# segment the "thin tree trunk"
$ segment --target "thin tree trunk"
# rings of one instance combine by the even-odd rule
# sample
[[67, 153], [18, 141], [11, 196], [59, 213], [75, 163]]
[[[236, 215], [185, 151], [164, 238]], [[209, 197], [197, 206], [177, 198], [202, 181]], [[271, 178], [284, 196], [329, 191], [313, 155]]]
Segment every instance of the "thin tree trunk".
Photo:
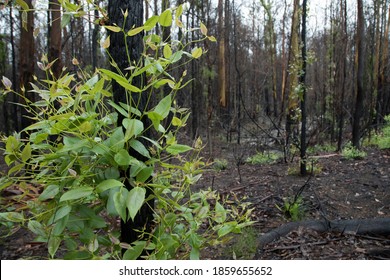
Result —
[[[19, 60], [20, 86], [22, 89], [22, 95], [30, 101], [34, 101], [34, 94], [30, 92], [31, 88], [31, 82], [33, 82], [34, 68], [34, 39], [33, 35], [34, 25], [34, 16], [32, 2], [31, 0], [25, 0], [26, 4], [28, 5], [31, 10], [29, 11], [20, 11], [21, 21], [20, 41], [19, 54]], [[18, 127], [21, 129], [25, 128], [31, 124], [32, 124], [31, 115], [25, 107], [21, 107], [21, 113], [22, 115], [20, 124]], [[21, 98], [19, 103], [26, 104], [25, 99]], [[25, 12], [28, 16], [22, 16]]]
[[55, 78], [59, 78], [62, 70], [62, 57], [61, 43], [62, 39], [61, 30], [61, 7], [58, 0], [49, 2], [49, 7], [51, 18], [50, 36], [49, 53], [48, 58], [50, 62], [56, 60], [51, 69]]
[[[92, 65], [94, 71], [98, 66], [98, 36], [100, 28], [101, 27], [97, 24], [95, 24], [93, 29], [92, 38]], [[97, 8], [94, 11], [94, 20], [97, 20], [99, 17], [99, 12]], [[101, 1], [98, 1], [94, 4], [98, 6], [99, 6], [100, 2]]]
[[[11, 4], [10, 6], [9, 12], [10, 28], [11, 51], [12, 78], [12, 89], [15, 90], [18, 88], [16, 73], [17, 70], [16, 61], [15, 40], [14, 35], [14, 26], [13, 9]], [[8, 114], [12, 117], [8, 119], [7, 124], [7, 132], [10, 133], [15, 130], [19, 131], [21, 128], [18, 124], [20, 106], [16, 106], [15, 103], [17, 103], [16, 96], [17, 95], [11, 95], [10, 99], [11, 103], [9, 107], [9, 111]]]
[[306, 126], [307, 122], [306, 101], [306, 92], [307, 94], [306, 85], [307, 58], [306, 45], [306, 29], [307, 7], [307, 0], [303, 0], [302, 9], [302, 26], [301, 35], [302, 69], [299, 81], [302, 89], [302, 93], [300, 106], [301, 112], [301, 123], [300, 156], [301, 160], [300, 165], [300, 172], [303, 177], [307, 174], [306, 162], [307, 164], [306, 151], [307, 147], [306, 146]]
[[341, 151], [342, 147], [343, 135], [344, 124], [345, 116], [344, 111], [345, 93], [346, 89], [347, 67], [347, 50], [348, 46], [347, 21], [347, 0], [340, 0], [341, 5], [340, 6], [340, 10], [342, 25], [342, 34], [341, 38], [343, 47], [342, 50], [341, 63], [342, 61], [341, 92], [339, 108], [339, 113], [338, 134], [338, 138], [337, 151]]
[[223, 107], [227, 107], [228, 100], [226, 94], [227, 89], [226, 88], [226, 72], [225, 49], [225, 37], [224, 14], [224, 9], [223, 0], [218, 0], [218, 31], [219, 35], [218, 62], [218, 81], [219, 89], [220, 105]]
[[294, 8], [292, 20], [291, 33], [290, 45], [289, 52], [289, 81], [290, 83], [289, 88], [288, 101], [286, 123], [285, 158], [285, 162], [289, 156], [289, 149], [292, 141], [294, 141], [297, 139], [293, 139], [297, 136], [297, 121], [299, 116], [297, 115], [298, 101], [298, 95], [296, 91], [298, 86], [298, 74], [300, 68], [299, 63], [299, 0], [294, 0]]
[[364, 87], [364, 42], [363, 38], [364, 34], [364, 23], [363, 4], [363, 0], [357, 0], [357, 8], [358, 12], [357, 25], [357, 49], [356, 53], [357, 59], [357, 65], [356, 88], [356, 101], [354, 115], [353, 119], [352, 142], [353, 146], [360, 149], [361, 127], [361, 120], [363, 113]]

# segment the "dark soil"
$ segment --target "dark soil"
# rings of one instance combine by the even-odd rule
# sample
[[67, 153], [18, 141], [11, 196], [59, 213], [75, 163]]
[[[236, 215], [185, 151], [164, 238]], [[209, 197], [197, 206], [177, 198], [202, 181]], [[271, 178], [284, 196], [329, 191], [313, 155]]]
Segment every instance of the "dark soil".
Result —
[[[302, 220], [341, 220], [386, 217], [390, 217], [390, 153], [373, 148], [366, 149], [367, 156], [360, 160], [344, 160], [341, 155], [333, 153], [320, 153], [315, 156], [316, 175], [304, 177], [288, 174], [296, 163], [277, 162], [265, 165], [251, 165], [243, 161], [257, 150], [249, 145], [234, 145], [221, 141], [216, 141], [213, 146], [213, 159], [227, 159], [228, 165], [226, 169], [219, 171], [215, 170], [206, 172], [198, 187], [212, 188], [224, 194], [233, 193], [243, 200], [250, 202], [255, 209], [251, 218], [255, 221], [253, 228], [255, 233], [254, 244], [249, 244], [252, 248], [260, 246], [256, 242], [260, 236], [290, 221], [277, 206], [282, 207], [286, 199], [293, 199], [297, 192], [305, 185], [302, 192]], [[300, 227], [288, 234], [264, 246], [263, 250], [236, 253], [227, 247], [208, 249], [205, 258], [220, 259], [245, 258], [272, 259], [390, 259], [390, 236], [370, 234], [359, 235], [352, 232], [340, 233], [320, 232]], [[11, 236], [0, 240], [0, 259], [37, 258], [46, 258], [47, 254], [44, 244], [32, 242], [34, 236], [21, 229]], [[233, 241], [240, 242], [239, 237]]]
[[[320, 153], [311, 157], [315, 162], [315, 175], [303, 177], [295, 174], [291, 174], [292, 170], [298, 170], [296, 161], [288, 164], [280, 162], [266, 165], [251, 165], [246, 163], [237, 167], [239, 160], [255, 153], [254, 149], [249, 146], [232, 148], [224, 144], [215, 146], [218, 157], [228, 159], [229, 164], [227, 169], [205, 176], [203, 180], [204, 186], [212, 184], [213, 188], [225, 193], [233, 192], [251, 202], [255, 208], [253, 216], [254, 226], [259, 236], [292, 221], [275, 205], [282, 209], [285, 200], [293, 200], [298, 191], [302, 191], [302, 220], [316, 220], [321, 221], [336, 220], [367, 219], [385, 217], [390, 217], [390, 152], [371, 148], [364, 149], [368, 153], [364, 159], [356, 160], [346, 160], [338, 153]], [[263, 250], [254, 252], [253, 258], [262, 259], [390, 259], [390, 235], [381, 235], [373, 234], [358, 235], [353, 232], [338, 233], [320, 232], [300, 227], [280, 239], [265, 245]], [[225, 253], [230, 251], [223, 249], [213, 253], [219, 254], [217, 258], [233, 258]], [[242, 253], [244, 258], [251, 257], [251, 254]], [[390, 223], [387, 228], [390, 233]]]

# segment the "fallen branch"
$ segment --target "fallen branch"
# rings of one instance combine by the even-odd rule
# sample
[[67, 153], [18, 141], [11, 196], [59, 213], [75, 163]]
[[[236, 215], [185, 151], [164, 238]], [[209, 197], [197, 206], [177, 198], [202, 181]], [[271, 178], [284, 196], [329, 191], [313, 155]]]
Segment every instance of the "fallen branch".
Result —
[[291, 222], [283, 225], [263, 235], [259, 239], [259, 245], [258, 249], [262, 250], [266, 245], [286, 235], [292, 231], [297, 229], [300, 227], [311, 229], [322, 233], [327, 232], [331, 232], [351, 234], [358, 234], [360, 235], [365, 234], [388, 235], [390, 234], [390, 218], [374, 218], [372, 219], [363, 219], [345, 220], [327, 221], [313, 220], [298, 222]]

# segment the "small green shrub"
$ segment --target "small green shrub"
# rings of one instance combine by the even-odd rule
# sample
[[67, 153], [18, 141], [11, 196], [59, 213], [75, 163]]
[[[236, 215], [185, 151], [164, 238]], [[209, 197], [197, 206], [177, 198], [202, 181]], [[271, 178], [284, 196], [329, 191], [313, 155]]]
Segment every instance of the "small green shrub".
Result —
[[228, 161], [225, 159], [217, 159], [213, 162], [213, 166], [214, 170], [219, 171], [226, 170], [228, 166]]
[[337, 149], [335, 145], [330, 143], [325, 143], [327, 144], [319, 145], [309, 146], [307, 150], [307, 153], [310, 154], [317, 154], [323, 152], [333, 152]]
[[385, 117], [385, 121], [386, 121], [385, 125], [382, 130], [381, 133], [377, 134], [375, 138], [376, 145], [381, 149], [390, 149], [390, 115], [389, 115]]
[[233, 257], [233, 259], [253, 259], [254, 256], [258, 247], [258, 231], [253, 227], [245, 227], [240, 234], [236, 236], [232, 241], [232, 246], [228, 247], [227, 251], [228, 255]]
[[[306, 170], [308, 174], [317, 175], [321, 173], [322, 171], [322, 166], [315, 160], [310, 160], [312, 161], [307, 161], [306, 166]], [[288, 167], [288, 175], [294, 175], [292, 176], [299, 175], [300, 175], [301, 172], [300, 167], [300, 162], [296, 163], [294, 163]]]
[[[192, 191], [191, 187], [200, 179], [206, 165], [199, 156], [202, 144], [199, 138], [193, 147], [178, 143], [177, 132], [185, 126], [189, 116], [188, 110], [176, 107], [175, 96], [186, 84], [186, 70], [176, 79], [166, 72], [174, 65], [185, 63], [184, 58], [197, 59], [204, 53], [200, 47], [193, 48], [191, 53], [184, 51], [190, 46], [179, 42], [166, 43], [157, 35], [146, 35], [142, 63], [135, 64], [130, 61], [126, 74], [101, 68], [91, 75], [80, 70], [80, 76], [64, 72], [60, 78], [53, 77], [50, 71], [51, 64], [46, 60], [41, 62], [46, 70], [46, 79], [33, 84], [33, 90], [39, 97], [38, 101], [25, 100], [24, 106], [33, 116], [33, 123], [22, 131], [1, 139], [5, 162], [9, 168], [8, 172], [0, 177], [0, 191], [14, 184], [27, 192], [30, 185], [40, 186], [43, 192], [20, 209], [1, 209], [0, 222], [3, 226], [23, 226], [33, 233], [39, 241], [47, 243], [48, 258], [83, 259], [200, 259], [202, 248], [223, 244], [230, 233], [240, 233], [243, 228], [252, 224], [250, 220], [251, 211], [246, 204], [234, 200], [239, 211], [223, 200], [216, 191], [208, 190]], [[154, 201], [153, 214], [153, 231], [139, 230], [138, 240], [129, 245], [119, 241], [118, 221], [134, 220], [143, 205], [148, 205], [148, 201]], [[157, 102], [141, 108], [134, 99], [135, 95], [143, 95], [148, 102], [156, 98], [156, 92], [167, 84], [172, 91]], [[116, 32], [123, 32], [125, 39], [144, 28], [150, 30], [160, 17], [156, 15], [142, 27], [126, 30], [113, 26], [107, 28]], [[112, 98], [112, 85], [114, 81], [125, 89], [127, 103], [115, 103]], [[137, 87], [132, 83], [133, 78], [145, 73], [147, 83]], [[216, 39], [207, 35], [207, 29], [202, 23], [199, 29], [203, 36], [196, 41]], [[8, 79], [3, 78], [2, 82], [7, 93], [24, 96], [12, 90]], [[180, 5], [174, 13], [178, 20], [183, 10]], [[172, 16], [170, 9], [160, 20], [165, 20]], [[123, 121], [118, 123], [118, 115], [123, 116]], [[146, 125], [140, 120], [148, 120], [151, 125]], [[142, 155], [142, 159], [135, 158], [135, 153]], [[182, 32], [195, 32], [191, 29]]]
[[305, 211], [302, 197], [300, 196], [295, 199], [284, 199], [284, 203], [282, 206], [276, 205], [277, 209], [278, 209], [283, 213], [286, 218], [291, 220], [293, 221], [297, 221], [301, 220], [304, 216], [305, 215]]
[[265, 152], [259, 153], [259, 152], [254, 155], [246, 159], [246, 163], [253, 164], [253, 165], [262, 164], [271, 164], [275, 162], [282, 157], [281, 156], [279, 153], [275, 152]]
[[343, 158], [344, 158], [348, 160], [357, 160], [365, 158], [367, 155], [367, 153], [361, 150], [360, 150], [353, 146], [351, 145], [353, 144], [349, 143], [343, 148], [342, 153]]

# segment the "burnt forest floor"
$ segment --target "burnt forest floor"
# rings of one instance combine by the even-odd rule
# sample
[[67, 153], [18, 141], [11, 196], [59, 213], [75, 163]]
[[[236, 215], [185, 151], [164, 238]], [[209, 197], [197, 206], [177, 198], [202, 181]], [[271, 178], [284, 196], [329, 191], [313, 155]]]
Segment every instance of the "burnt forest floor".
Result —
[[[212, 156], [208, 155], [206, 149], [203, 157], [211, 157], [215, 160], [224, 160], [227, 164], [224, 170], [211, 169], [204, 174], [197, 187], [206, 188], [211, 187], [225, 195], [236, 195], [241, 201], [249, 202], [254, 209], [252, 216], [254, 224], [232, 240], [230, 244], [216, 248], [208, 248], [200, 257], [204, 259], [366, 259], [389, 259], [390, 255], [385, 254], [390, 251], [390, 236], [381, 236], [370, 234], [359, 235], [352, 232], [342, 233], [317, 232], [313, 230], [299, 227], [286, 235], [264, 246], [263, 251], [256, 250], [260, 236], [291, 221], [279, 210], [287, 199], [292, 199], [302, 186], [306, 185], [302, 192], [301, 211], [301, 220], [339, 220], [390, 217], [390, 152], [371, 147], [365, 149], [367, 156], [360, 160], [346, 160], [339, 154], [332, 152], [320, 152], [315, 154], [316, 174], [304, 177], [292, 174], [291, 170], [296, 163], [284, 163], [280, 160], [273, 163], [252, 165], [244, 162], [247, 157], [256, 153], [256, 149], [248, 145], [233, 145], [221, 140], [214, 140]], [[0, 239], [0, 259], [37, 258], [47, 258], [47, 252], [43, 245], [34, 243], [32, 235], [23, 230], [19, 230], [12, 236]]]
[[[390, 217], [390, 152], [372, 147], [362, 148], [368, 155], [360, 160], [347, 160], [340, 154], [332, 152], [316, 152], [308, 160], [314, 162], [314, 175], [304, 177], [297, 175], [299, 169], [297, 160], [285, 164], [282, 159], [271, 164], [262, 164], [254, 165], [240, 161], [257, 152], [249, 145], [245, 146], [232, 144], [214, 143], [214, 159], [225, 159], [228, 163], [226, 170], [216, 170], [203, 177], [203, 186], [211, 186], [222, 193], [233, 193], [244, 201], [250, 202], [255, 209], [251, 217], [255, 222], [253, 226], [247, 230], [226, 247], [212, 250], [206, 255], [212, 255], [217, 259], [315, 259], [390, 259], [390, 235], [365, 234], [361, 235], [350, 232], [339, 233], [319, 232], [302, 227], [297, 228], [286, 235], [268, 244], [260, 251], [255, 249], [259, 246], [258, 240], [260, 236], [291, 221], [281, 210], [285, 201], [291, 201], [303, 186], [302, 199], [300, 205], [300, 220], [347, 220], [381, 218]], [[390, 229], [389, 223], [385, 228]]]

